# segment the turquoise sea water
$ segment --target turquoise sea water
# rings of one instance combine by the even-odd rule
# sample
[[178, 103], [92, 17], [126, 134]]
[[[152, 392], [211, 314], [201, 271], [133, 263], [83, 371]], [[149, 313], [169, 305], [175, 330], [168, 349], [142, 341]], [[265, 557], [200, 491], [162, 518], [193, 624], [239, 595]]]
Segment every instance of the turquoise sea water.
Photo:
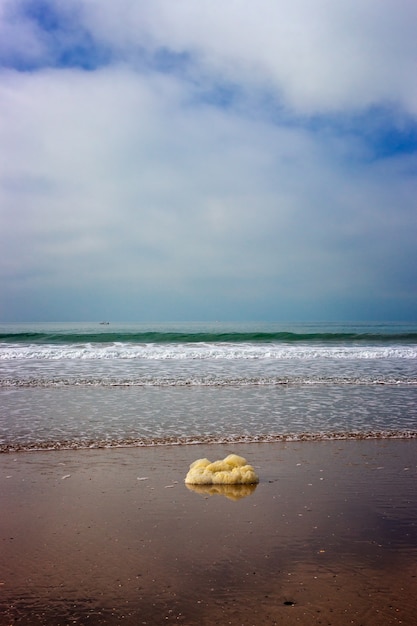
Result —
[[319, 323], [311, 324], [238, 324], [216, 322], [211, 324], [195, 323], [155, 324], [75, 323], [0, 324], [0, 445], [2, 450], [22, 448], [90, 447], [120, 445], [276, 440], [282, 438], [307, 438], [417, 436], [417, 324], [372, 323], [352, 324]]

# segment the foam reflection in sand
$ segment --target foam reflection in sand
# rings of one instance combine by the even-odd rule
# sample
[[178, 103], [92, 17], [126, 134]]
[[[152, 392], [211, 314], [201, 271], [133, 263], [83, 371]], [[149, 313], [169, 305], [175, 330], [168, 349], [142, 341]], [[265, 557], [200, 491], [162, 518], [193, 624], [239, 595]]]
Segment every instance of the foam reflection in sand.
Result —
[[200, 495], [205, 496], [221, 495], [233, 501], [237, 501], [250, 495], [255, 491], [257, 484], [234, 484], [202, 485], [189, 484], [185, 483], [188, 489]]
[[189, 485], [253, 485], [258, 483], [259, 479], [252, 466], [247, 464], [246, 459], [240, 456], [233, 454], [229, 454], [225, 459], [212, 462], [205, 458], [194, 461], [191, 465], [188, 473], [185, 479], [185, 483]]

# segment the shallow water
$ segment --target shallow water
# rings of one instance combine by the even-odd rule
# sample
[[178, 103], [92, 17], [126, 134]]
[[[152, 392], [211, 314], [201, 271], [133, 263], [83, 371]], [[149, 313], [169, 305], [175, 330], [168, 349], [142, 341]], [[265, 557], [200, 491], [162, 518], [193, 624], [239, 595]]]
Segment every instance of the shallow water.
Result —
[[217, 324], [196, 324], [122, 325], [64, 324], [0, 325], [0, 449], [158, 444], [169, 442], [240, 441], [274, 440], [281, 437], [417, 436], [417, 326], [401, 324], [291, 324]]
[[263, 440], [273, 441], [282, 436], [334, 436], [338, 433], [347, 436], [363, 435], [369, 433], [378, 436], [390, 434], [402, 436], [415, 432], [417, 421], [416, 388], [406, 386], [299, 386], [252, 387], [147, 388], [41, 388], [0, 391], [2, 418], [0, 422], [0, 443], [3, 449], [15, 449], [18, 445], [32, 447], [53, 447], [57, 441], [63, 446], [122, 445], [181, 442]]

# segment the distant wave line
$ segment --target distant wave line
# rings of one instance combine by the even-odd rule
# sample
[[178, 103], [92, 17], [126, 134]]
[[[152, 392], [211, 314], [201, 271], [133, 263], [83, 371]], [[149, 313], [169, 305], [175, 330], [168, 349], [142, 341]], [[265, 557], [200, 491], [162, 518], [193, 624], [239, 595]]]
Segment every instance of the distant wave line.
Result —
[[182, 344], [197, 343], [305, 343], [316, 342], [329, 343], [342, 342], [355, 343], [374, 342], [378, 343], [391, 342], [408, 342], [417, 343], [417, 332], [384, 333], [328, 332], [320, 333], [316, 332], [308, 333], [302, 333], [279, 331], [245, 332], [160, 332], [156, 331], [130, 332], [78, 332], [74, 333], [62, 332], [25, 332], [0, 333], [0, 343], [71, 344], [69, 345], [90, 343], [97, 344], [126, 343]]

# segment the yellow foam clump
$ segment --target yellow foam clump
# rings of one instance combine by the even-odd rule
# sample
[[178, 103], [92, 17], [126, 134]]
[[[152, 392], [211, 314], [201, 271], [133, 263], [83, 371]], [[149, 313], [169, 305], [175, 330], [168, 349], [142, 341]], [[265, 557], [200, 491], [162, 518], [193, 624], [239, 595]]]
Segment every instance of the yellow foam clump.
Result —
[[259, 479], [251, 465], [248, 465], [244, 458], [234, 454], [230, 454], [225, 459], [212, 462], [205, 458], [199, 459], [192, 463], [185, 479], [186, 484], [202, 485], [219, 484], [223, 485], [250, 484], [255, 484], [259, 482]]

